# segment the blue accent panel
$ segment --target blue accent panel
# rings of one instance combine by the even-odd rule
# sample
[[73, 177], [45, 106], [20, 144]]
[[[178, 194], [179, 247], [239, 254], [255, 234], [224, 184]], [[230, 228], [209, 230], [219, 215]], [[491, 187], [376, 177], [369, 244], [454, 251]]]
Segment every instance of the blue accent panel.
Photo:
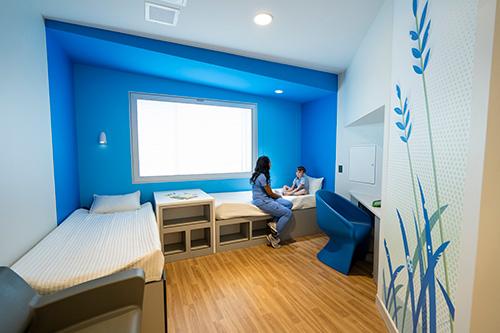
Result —
[[302, 164], [307, 168], [307, 174], [313, 177], [325, 177], [324, 189], [333, 191], [335, 186], [336, 139], [337, 117], [337, 95], [333, 94], [318, 100], [303, 104], [302, 109], [302, 151], [301, 149]]
[[56, 199], [57, 221], [59, 225], [71, 212], [80, 207], [80, 200], [77, 153], [75, 115], [73, 107], [73, 87], [72, 64], [56, 41], [47, 33], [48, 66], [50, 97], [51, 119], [53, 154], [54, 172]]
[[66, 51], [73, 62], [171, 79], [206, 85], [253, 94], [276, 97], [273, 90], [281, 89], [286, 92], [278, 98], [302, 103], [323, 97], [337, 92], [337, 75], [303, 68], [266, 61], [210, 50], [99, 29], [47, 20], [46, 25], [48, 31], [56, 38]]
[[[200, 188], [208, 192], [250, 190], [249, 179], [237, 179], [183, 182], [132, 184], [129, 118], [129, 91], [133, 91], [250, 102], [258, 104], [258, 146], [259, 154], [267, 154], [273, 162], [271, 173], [273, 185], [277, 187], [292, 182], [296, 166], [300, 164], [301, 140], [301, 105], [294, 102], [246, 94], [200, 85], [84, 65], [75, 64], [73, 73], [74, 77], [75, 102], [80, 178], [81, 205], [86, 208], [91, 204], [92, 194], [115, 194], [141, 190], [142, 194], [141, 201], [151, 201], [153, 191], [193, 188]], [[99, 132], [104, 130], [107, 134], [108, 146], [101, 146], [97, 143]]]

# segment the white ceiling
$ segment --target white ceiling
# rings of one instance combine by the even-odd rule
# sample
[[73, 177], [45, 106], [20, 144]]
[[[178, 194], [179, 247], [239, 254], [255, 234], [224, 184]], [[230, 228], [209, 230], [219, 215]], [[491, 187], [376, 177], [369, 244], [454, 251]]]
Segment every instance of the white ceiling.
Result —
[[[144, 0], [41, 0], [42, 13], [45, 17], [123, 32], [226, 52], [266, 60], [335, 73], [339, 73], [345, 70], [384, 0], [187, 0], [187, 6], [181, 10], [178, 26], [172, 27], [144, 21]], [[270, 12], [274, 17], [273, 23], [265, 28], [253, 24], [253, 16], [260, 11]], [[154, 3], [163, 4], [169, 0], [149, 0]]]

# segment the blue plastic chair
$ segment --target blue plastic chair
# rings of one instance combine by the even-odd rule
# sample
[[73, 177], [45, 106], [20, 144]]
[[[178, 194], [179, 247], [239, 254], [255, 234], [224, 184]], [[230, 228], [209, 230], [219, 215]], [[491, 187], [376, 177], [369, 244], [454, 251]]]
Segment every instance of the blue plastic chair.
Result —
[[316, 194], [317, 220], [318, 225], [330, 238], [325, 247], [319, 252], [317, 256], [320, 261], [340, 272], [347, 275], [351, 267], [351, 264], [354, 258], [364, 258], [368, 250], [369, 242], [369, 237], [372, 226], [372, 222], [370, 216], [345, 198], [332, 192], [324, 190], [319, 190]]

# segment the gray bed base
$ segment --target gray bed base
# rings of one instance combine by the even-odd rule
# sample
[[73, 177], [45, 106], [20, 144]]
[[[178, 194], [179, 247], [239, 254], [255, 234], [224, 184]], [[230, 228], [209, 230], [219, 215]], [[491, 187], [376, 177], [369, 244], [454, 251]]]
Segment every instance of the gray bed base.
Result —
[[[272, 220], [270, 216], [260, 216], [258, 217], [241, 217], [229, 219], [216, 220], [216, 252], [221, 252], [263, 244], [267, 242], [265, 235], [268, 233], [263, 231], [254, 234], [254, 227], [262, 228], [267, 222]], [[316, 221], [316, 208], [309, 208], [305, 209], [293, 210], [293, 216], [284, 232], [280, 236], [283, 242], [291, 241], [299, 237], [321, 233]], [[245, 233], [243, 232], [242, 239], [233, 241], [224, 241], [224, 229], [238, 225], [244, 225], [248, 234], [245, 238]]]
[[166, 294], [166, 276], [164, 271], [161, 280], [149, 282], [145, 284], [142, 319], [142, 324], [141, 333], [163, 333], [167, 332]]

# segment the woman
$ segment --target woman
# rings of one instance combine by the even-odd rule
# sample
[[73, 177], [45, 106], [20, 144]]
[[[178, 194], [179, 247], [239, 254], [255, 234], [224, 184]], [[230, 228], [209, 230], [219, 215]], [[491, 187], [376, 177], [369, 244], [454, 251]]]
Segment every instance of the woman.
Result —
[[266, 156], [260, 156], [257, 161], [254, 172], [249, 182], [252, 184], [252, 191], [253, 199], [252, 203], [266, 213], [274, 217], [277, 222], [271, 222], [267, 224], [273, 233], [267, 235], [267, 240], [273, 248], [280, 248], [280, 240], [279, 236], [286, 226], [292, 216], [292, 203], [289, 201], [284, 199], [278, 194], [274, 192], [271, 187], [270, 171], [271, 167], [271, 160]]

